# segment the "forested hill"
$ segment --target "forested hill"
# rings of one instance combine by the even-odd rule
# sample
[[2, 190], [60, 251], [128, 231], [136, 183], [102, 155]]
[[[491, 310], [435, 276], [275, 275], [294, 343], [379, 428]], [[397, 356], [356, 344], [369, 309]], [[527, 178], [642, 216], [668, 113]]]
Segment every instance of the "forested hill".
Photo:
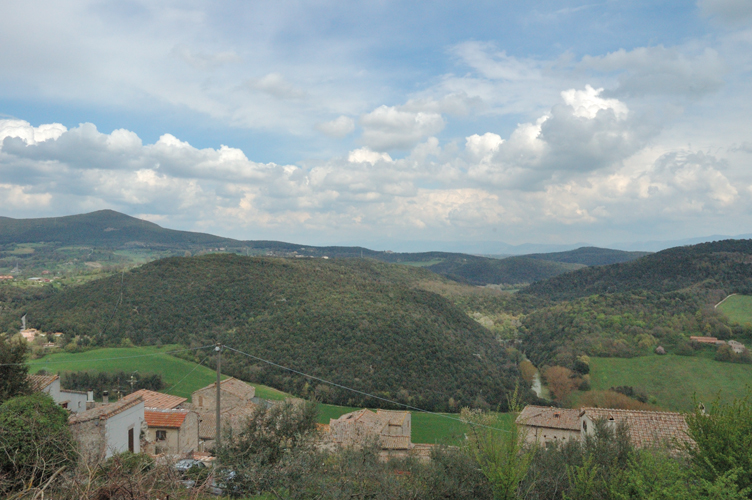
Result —
[[726, 292], [752, 293], [752, 240], [725, 240], [689, 246], [672, 248], [628, 262], [606, 266], [586, 268], [531, 285], [521, 292], [558, 300], [566, 300], [598, 294], [624, 292], [638, 290], [658, 292], [670, 292], [693, 287], [722, 290]]
[[99, 247], [117, 247], [132, 243], [138, 243], [151, 245], [181, 247], [192, 245], [221, 245], [233, 242], [233, 240], [208, 234], [166, 229], [156, 224], [110, 210], [102, 210], [85, 214], [51, 218], [19, 219], [0, 217], [0, 244], [19, 243], [55, 242], [65, 245], [85, 245]]
[[[122, 276], [117, 275], [56, 293], [25, 308], [32, 327], [90, 337], [98, 344], [119, 344], [125, 337], [137, 344], [174, 343], [205, 345], [219, 340], [230, 346], [319, 377], [426, 409], [456, 410], [465, 405], [506, 405], [506, 394], [517, 380], [517, 367], [493, 335], [441, 296], [412, 287], [417, 281], [442, 279], [422, 269], [381, 263], [366, 259], [289, 259], [244, 257], [226, 254], [164, 259], [133, 269]], [[379, 402], [329, 388], [229, 352], [225, 365], [231, 374], [305, 396], [316, 395], [329, 403], [374, 406]], [[209, 353], [198, 353], [199, 359]]]
[[581, 264], [587, 266], [599, 266], [619, 263], [631, 261], [649, 254], [651, 252], [630, 251], [626, 251], [594, 247], [582, 247], [571, 251], [546, 253], [531, 254], [524, 256], [528, 258], [549, 261], [574, 264]]

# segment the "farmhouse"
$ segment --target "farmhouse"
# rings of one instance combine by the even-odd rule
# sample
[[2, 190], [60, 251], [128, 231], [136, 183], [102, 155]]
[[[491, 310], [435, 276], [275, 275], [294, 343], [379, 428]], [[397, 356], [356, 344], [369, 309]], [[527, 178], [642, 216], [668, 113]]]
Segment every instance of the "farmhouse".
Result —
[[50, 395], [55, 403], [74, 413], [80, 413], [86, 411], [87, 407], [87, 392], [60, 389], [60, 379], [58, 375], [28, 375], [29, 385], [34, 392], [43, 392]]
[[[255, 395], [255, 387], [235, 378], [228, 378], [220, 382], [220, 397], [221, 411], [227, 410], [237, 407], [246, 405], [252, 401]], [[216, 409], [216, 382], [192, 393], [191, 400], [192, 407], [197, 410], [206, 411]]]
[[420, 459], [429, 459], [430, 445], [416, 445], [411, 442], [411, 416], [410, 412], [384, 410], [379, 409], [375, 412], [367, 409], [363, 409], [343, 415], [337, 419], [331, 419], [327, 428], [322, 429], [329, 434], [329, 439], [338, 447], [359, 447], [373, 440], [377, 441], [381, 449], [380, 455], [382, 459], [397, 457], [415, 456]]
[[596, 420], [603, 420], [614, 427], [620, 423], [625, 423], [628, 427], [632, 443], [637, 449], [662, 444], [674, 445], [679, 443], [688, 441], [686, 420], [682, 414], [673, 412], [647, 411], [592, 408], [582, 408], [580, 415], [580, 427], [584, 435], [593, 435]]
[[199, 418], [196, 412], [180, 409], [166, 409], [146, 408], [144, 414], [147, 430], [144, 436], [144, 451], [154, 455], [164, 454], [169, 455], [185, 456], [199, 449]]
[[637, 448], [649, 447], [661, 443], [674, 447], [679, 443], [687, 441], [687, 426], [683, 415], [675, 412], [647, 411], [595, 408], [582, 408], [577, 410], [535, 406], [529, 405], [520, 413], [515, 422], [529, 443], [537, 442], [546, 445], [551, 442], [560, 442], [574, 439], [581, 440], [587, 435], [593, 435], [595, 431], [595, 423], [601, 420], [613, 428], [622, 423], [627, 425], [632, 443]]
[[522, 432], [527, 442], [532, 443], [537, 442], [546, 445], [550, 442], [565, 442], [573, 439], [580, 440], [580, 411], [575, 409], [566, 409], [528, 405], [523, 410], [518, 416], [515, 422]]
[[124, 451], [140, 453], [140, 434], [145, 421], [143, 398], [122, 399], [115, 403], [103, 404], [81, 413], [71, 415], [68, 420], [71, 432], [78, 443], [83, 458], [88, 462], [97, 462]]

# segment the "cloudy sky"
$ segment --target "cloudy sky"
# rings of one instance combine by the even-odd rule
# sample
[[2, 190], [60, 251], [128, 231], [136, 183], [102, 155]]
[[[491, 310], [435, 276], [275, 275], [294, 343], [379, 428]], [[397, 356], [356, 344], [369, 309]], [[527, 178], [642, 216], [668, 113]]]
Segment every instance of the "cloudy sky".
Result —
[[204, 231], [244, 239], [273, 239], [312, 244], [361, 244], [379, 249], [489, 249], [485, 242], [610, 245], [616, 242], [677, 239], [716, 234], [752, 233], [752, 0], [548, 2], [335, 0], [301, 1], [66, 1], [3, 0], [0, 9], [0, 215], [19, 218], [66, 215], [110, 208], [173, 228]]

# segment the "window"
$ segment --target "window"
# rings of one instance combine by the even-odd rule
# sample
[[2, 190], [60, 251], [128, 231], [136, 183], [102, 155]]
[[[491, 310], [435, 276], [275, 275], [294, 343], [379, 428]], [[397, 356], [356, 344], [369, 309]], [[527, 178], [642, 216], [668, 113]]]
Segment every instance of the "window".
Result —
[[587, 432], [587, 423], [583, 421], [582, 427], [583, 425], [583, 431], [586, 432]]
[[204, 403], [203, 398], [203, 396], [199, 396], [199, 406], [202, 407], [203, 407]]
[[166, 434], [166, 430], [157, 430], [156, 433], [156, 440], [159, 441], [165, 441], [167, 436]]

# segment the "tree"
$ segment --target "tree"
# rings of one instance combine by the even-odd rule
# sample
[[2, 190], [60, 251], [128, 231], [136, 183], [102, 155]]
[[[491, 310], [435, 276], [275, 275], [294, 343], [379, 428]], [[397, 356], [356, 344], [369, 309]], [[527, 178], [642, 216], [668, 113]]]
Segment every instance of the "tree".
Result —
[[733, 482], [740, 491], [752, 488], [752, 391], [746, 397], [736, 400], [729, 404], [722, 404], [718, 399], [710, 406], [711, 410], [707, 414], [699, 408], [686, 417], [689, 436], [694, 443], [685, 443], [685, 448], [693, 462], [693, 470], [700, 479], [710, 483], [715, 483], [720, 479]]
[[25, 362], [25, 357], [28, 351], [27, 345], [23, 342], [11, 342], [0, 339], [0, 404], [5, 401], [15, 396], [28, 394], [30, 391], [27, 379], [28, 368]]
[[75, 446], [68, 427], [68, 413], [60, 407], [47, 395], [40, 393], [12, 398], [0, 406], [0, 493], [6, 493], [10, 491], [40, 487], [61, 470], [75, 460]]
[[[510, 429], [498, 429], [498, 421], [494, 415], [475, 410], [463, 409], [462, 418], [470, 424], [468, 434], [468, 451], [476, 460], [481, 470], [488, 480], [494, 493], [495, 498], [501, 500], [512, 500], [516, 498], [520, 484], [525, 477], [535, 455], [535, 446], [529, 447], [525, 445], [525, 437], [515, 425]], [[512, 401], [509, 406], [515, 406]]]

